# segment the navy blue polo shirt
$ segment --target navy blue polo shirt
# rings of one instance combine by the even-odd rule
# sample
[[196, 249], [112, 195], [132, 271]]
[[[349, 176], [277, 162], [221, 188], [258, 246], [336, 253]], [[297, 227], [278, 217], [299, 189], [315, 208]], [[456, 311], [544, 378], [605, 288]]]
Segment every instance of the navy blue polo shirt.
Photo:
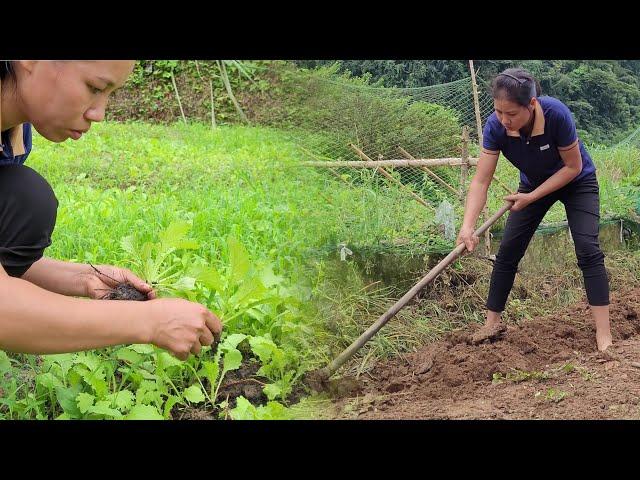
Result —
[[1, 133], [0, 166], [12, 164], [23, 164], [31, 151], [32, 147], [32, 128], [30, 123], [24, 123]]
[[483, 130], [483, 152], [491, 154], [502, 153], [520, 172], [520, 180], [527, 186], [536, 188], [564, 166], [561, 156], [559, 151], [574, 148], [577, 141], [582, 159], [582, 171], [572, 182], [579, 181], [595, 172], [595, 166], [589, 154], [582, 143], [578, 138], [574, 120], [568, 107], [559, 100], [548, 96], [537, 97], [536, 113], [533, 127], [530, 137], [523, 135], [518, 131], [507, 130], [498, 119], [495, 112], [490, 115]]

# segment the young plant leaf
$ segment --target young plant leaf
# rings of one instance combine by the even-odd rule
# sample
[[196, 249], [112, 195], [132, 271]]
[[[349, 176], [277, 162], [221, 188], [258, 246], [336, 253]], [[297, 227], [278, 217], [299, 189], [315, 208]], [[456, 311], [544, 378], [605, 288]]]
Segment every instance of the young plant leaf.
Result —
[[150, 405], [141, 405], [143, 404], [134, 406], [128, 414], [124, 418], [127, 420], [163, 420], [164, 418], [158, 411], [156, 408]]
[[231, 272], [230, 276], [233, 283], [236, 284], [246, 276], [250, 268], [250, 260], [248, 252], [238, 240], [231, 236], [227, 239], [227, 247], [228, 245], [230, 268]]
[[202, 402], [206, 399], [199, 385], [195, 384], [186, 389], [183, 394], [183, 395], [189, 402], [197, 404]]

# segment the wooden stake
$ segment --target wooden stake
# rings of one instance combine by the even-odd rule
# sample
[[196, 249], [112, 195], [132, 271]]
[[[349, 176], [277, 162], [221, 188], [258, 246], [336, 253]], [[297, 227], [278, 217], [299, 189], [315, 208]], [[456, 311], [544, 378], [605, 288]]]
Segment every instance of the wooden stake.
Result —
[[[423, 166], [419, 168], [421, 168], [428, 173], [438, 181], [441, 185], [450, 190], [453, 194], [457, 196], [458, 192], [450, 185], [441, 178], [434, 172], [427, 167]], [[415, 160], [415, 158], [405, 150], [402, 147], [398, 146], [399, 151], [406, 157], [411, 160]]]
[[461, 201], [464, 201], [466, 190], [466, 185], [468, 176], [469, 164], [469, 140], [468, 129], [466, 125], [464, 125], [462, 133], [462, 160], [460, 177], [459, 196]]
[[177, 87], [174, 76], [173, 71], [171, 71], [171, 79], [174, 90], [176, 95], [180, 110], [183, 122], [186, 124], [187, 123], [186, 119], [181, 102], [181, 101]]
[[222, 81], [224, 85], [228, 95], [232, 101], [233, 104], [242, 121], [249, 123], [248, 119], [236, 99], [233, 93], [225, 66], [224, 61], [216, 60], [221, 76]]
[[482, 146], [482, 140], [483, 136], [482, 131], [482, 123], [480, 110], [475, 72], [473, 64], [473, 60], [469, 60], [469, 64], [470, 68], [472, 83], [472, 87], [474, 102], [474, 106], [476, 121], [477, 130], [479, 145]]
[[[383, 174], [387, 178], [394, 183], [411, 195], [414, 199], [424, 206], [430, 208], [434, 208], [424, 200], [410, 189], [395, 178], [387, 172], [384, 168], [380, 166], [376, 170]], [[350, 146], [362, 159], [369, 162], [380, 163], [384, 161], [374, 162], [363, 152], [358, 147], [351, 143]]]
[[[482, 124], [479, 103], [477, 85], [473, 60], [469, 60], [469, 65], [471, 74], [474, 105], [478, 138], [478, 143], [481, 148], [483, 136], [482, 131]], [[491, 238], [490, 229], [489, 229], [484, 233], [485, 245], [485, 254], [488, 258], [490, 254], [490, 246]], [[488, 208], [485, 203], [482, 214], [482, 220], [484, 221], [488, 214]]]

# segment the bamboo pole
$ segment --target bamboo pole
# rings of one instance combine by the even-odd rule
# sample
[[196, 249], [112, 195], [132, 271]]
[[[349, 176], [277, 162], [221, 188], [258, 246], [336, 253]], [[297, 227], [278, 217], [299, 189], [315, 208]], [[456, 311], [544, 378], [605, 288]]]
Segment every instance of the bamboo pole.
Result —
[[469, 64], [470, 68], [472, 83], [472, 89], [474, 101], [474, 106], [476, 121], [477, 130], [479, 145], [482, 146], [482, 140], [483, 136], [482, 127], [481, 115], [479, 105], [479, 100], [475, 72], [473, 62], [473, 60], [469, 60]]
[[462, 131], [462, 152], [461, 156], [463, 161], [461, 165], [460, 177], [459, 196], [460, 200], [464, 201], [466, 190], [466, 185], [468, 177], [469, 165], [469, 140], [468, 129], [465, 124]]
[[173, 71], [171, 71], [171, 79], [172, 83], [177, 99], [181, 114], [183, 122], [186, 124], [187, 123], [181, 101], [177, 87], [174, 76]]
[[[454, 188], [441, 178], [434, 172], [425, 166], [419, 167], [427, 172], [433, 177], [443, 186], [451, 191], [454, 195], [458, 195], [458, 193]], [[406, 157], [412, 160], [416, 160], [413, 156], [400, 146], [398, 146], [399, 151]]]
[[233, 104], [242, 121], [249, 123], [248, 119], [245, 114], [241, 107], [237, 101], [235, 96], [233, 93], [228, 76], [224, 61], [216, 60], [216, 62], [220, 72], [221, 78], [228, 95], [232, 101]]
[[[432, 269], [400, 299], [358, 338], [327, 366], [317, 372], [320, 379], [326, 380], [331, 376], [350, 358], [361, 348], [391, 319], [414, 297], [427, 285], [433, 281], [443, 270], [460, 256], [467, 248], [462, 242]], [[513, 202], [506, 202], [503, 206], [479, 228], [474, 233], [474, 235], [480, 236], [504, 214], [512, 207]]]
[[[428, 167], [449, 165], [452, 166], [460, 166], [462, 162], [461, 158], [442, 158], [438, 159], [417, 159], [413, 160], [401, 159], [394, 159], [374, 161], [375, 160], [363, 161], [312, 161], [300, 162], [303, 166], [328, 167], [332, 168], [339, 167], [367, 168], [390, 167], [413, 167], [428, 166]], [[479, 158], [469, 158], [469, 165], [476, 166]]]
[[[411, 195], [414, 199], [425, 207], [434, 208], [414, 192], [399, 181], [391, 175], [382, 167], [378, 167], [376, 170], [383, 174], [387, 178], [394, 183]], [[378, 163], [383, 161], [374, 161], [369, 158], [365, 153], [356, 146], [350, 142], [350, 147], [364, 160], [369, 162]]]
[[[472, 84], [472, 89], [474, 101], [474, 106], [479, 146], [482, 147], [482, 141], [483, 137], [481, 116], [480, 112], [478, 94], [475, 68], [474, 70], [473, 60], [469, 60], [469, 66], [471, 74]], [[485, 256], [489, 256], [491, 252], [491, 248], [490, 244], [491, 240], [490, 228], [484, 233]], [[483, 221], [488, 216], [488, 208], [486, 204], [485, 205], [482, 212]]]

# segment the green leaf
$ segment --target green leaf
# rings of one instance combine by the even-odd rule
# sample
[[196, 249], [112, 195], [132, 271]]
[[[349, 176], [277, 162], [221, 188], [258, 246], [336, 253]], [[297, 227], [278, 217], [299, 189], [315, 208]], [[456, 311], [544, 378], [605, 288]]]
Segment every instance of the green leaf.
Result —
[[101, 361], [99, 357], [93, 353], [81, 352], [77, 353], [74, 359], [74, 364], [80, 364], [84, 365], [91, 371], [97, 370], [100, 365]]
[[174, 283], [172, 284], [172, 288], [185, 291], [190, 291], [195, 289], [195, 284], [196, 278], [188, 277], [184, 276], [186, 277], [182, 277]]
[[275, 384], [277, 383], [272, 383], [267, 385], [263, 388], [264, 395], [265, 394], [269, 400], [273, 400], [282, 394], [282, 390], [279, 385]]
[[240, 306], [244, 305], [252, 300], [262, 299], [264, 295], [269, 291], [266, 288], [258, 278], [253, 277], [243, 281], [236, 293], [228, 300], [231, 305]]
[[253, 353], [257, 355], [262, 363], [267, 363], [278, 349], [277, 345], [271, 340], [261, 336], [254, 336], [249, 339], [250, 345]]
[[171, 395], [167, 400], [164, 407], [164, 417], [165, 419], [169, 419], [171, 414], [171, 410], [175, 404], [179, 403], [180, 402], [180, 398], [174, 395]]
[[116, 408], [119, 410], [126, 410], [130, 409], [133, 405], [134, 401], [134, 396], [132, 392], [128, 390], [124, 390], [108, 395], [107, 398], [111, 403], [115, 403]]
[[128, 347], [130, 349], [140, 354], [151, 354], [155, 351], [153, 346], [148, 344], [134, 344]]
[[180, 360], [168, 353], [163, 351], [158, 353], [157, 358], [157, 365], [160, 370], [176, 366], [179, 367], [184, 368], [183, 361]]
[[77, 406], [81, 413], [85, 414], [94, 403], [96, 397], [87, 393], [80, 393], [76, 398]]
[[133, 234], [129, 236], [123, 237], [120, 242], [120, 245], [123, 250], [127, 253], [132, 256], [136, 255], [134, 239], [134, 238]]
[[234, 370], [240, 367], [242, 360], [242, 355], [240, 351], [236, 349], [227, 351], [224, 355], [223, 360], [223, 374], [229, 371]]
[[127, 420], [163, 420], [164, 418], [158, 411], [155, 407], [148, 405], [135, 405], [131, 410], [127, 416], [123, 417]]
[[45, 388], [45, 389], [53, 391], [57, 387], [64, 388], [64, 385], [60, 379], [50, 372], [46, 372], [36, 376], [36, 385], [39, 385]]
[[82, 377], [85, 382], [92, 387], [97, 397], [102, 398], [107, 394], [108, 390], [108, 385], [104, 379], [105, 375], [104, 371], [101, 369], [95, 371], [77, 370]]
[[257, 408], [257, 418], [264, 420], [276, 420], [287, 419], [291, 417], [289, 409], [277, 402], [268, 402], [266, 406], [261, 406]]
[[0, 374], [3, 374], [7, 372], [11, 371], [12, 368], [11, 363], [7, 355], [4, 351], [0, 350]]
[[281, 283], [285, 279], [280, 276], [276, 276], [273, 271], [272, 265], [267, 265], [269, 266], [264, 267], [260, 273], [259, 277], [262, 283], [265, 287], [270, 288]]
[[192, 226], [188, 223], [184, 222], [172, 222], [167, 228], [167, 229], [160, 234], [161, 251], [159, 252], [159, 256], [165, 255], [170, 249], [187, 248], [198, 248], [198, 245], [192, 240], [184, 238]]
[[236, 397], [236, 407], [230, 410], [230, 415], [233, 420], [251, 420], [256, 418], [257, 414], [256, 408], [245, 398], [242, 396]]
[[206, 287], [211, 290], [218, 292], [224, 291], [225, 287], [225, 283], [221, 276], [216, 269], [212, 267], [207, 267], [209, 268], [204, 268], [196, 274], [196, 280], [201, 283]]
[[247, 335], [237, 333], [235, 334], [228, 335], [222, 343], [220, 347], [222, 349], [235, 349], [241, 342], [247, 338]]
[[87, 410], [88, 413], [94, 413], [92, 414], [102, 415], [113, 418], [121, 418], [122, 416], [121, 412], [117, 410], [110, 407], [110, 402], [105, 400], [106, 401], [101, 401], [97, 402], [95, 406], [90, 406]]
[[184, 391], [183, 395], [189, 402], [194, 403], [200, 403], [204, 401], [205, 397], [199, 385], [195, 384], [188, 388]]
[[134, 349], [127, 347], [119, 349], [116, 353], [116, 358], [133, 364], [138, 364], [144, 360], [144, 356], [134, 350]]
[[218, 378], [219, 372], [219, 366], [217, 362], [203, 361], [202, 363], [202, 367], [198, 373], [205, 376], [208, 380], [211, 386], [211, 394], [213, 397], [213, 391], [215, 387]]
[[186, 239], [179, 242], [178, 242], [174, 245], [176, 249], [183, 250], [187, 250], [198, 249], [201, 245], [195, 240], [190, 239]]
[[151, 402], [160, 397], [160, 392], [158, 392], [159, 386], [155, 381], [143, 380], [136, 391], [136, 403], [146, 403]]
[[43, 356], [44, 361], [45, 365], [58, 365], [62, 371], [63, 375], [66, 376], [73, 365], [75, 354], [71, 353], [66, 353], [62, 354], [52, 354]]
[[235, 284], [245, 277], [249, 270], [250, 266], [250, 261], [248, 252], [238, 240], [231, 236], [227, 239], [227, 245], [229, 250], [231, 275], [230, 276], [233, 283]]

